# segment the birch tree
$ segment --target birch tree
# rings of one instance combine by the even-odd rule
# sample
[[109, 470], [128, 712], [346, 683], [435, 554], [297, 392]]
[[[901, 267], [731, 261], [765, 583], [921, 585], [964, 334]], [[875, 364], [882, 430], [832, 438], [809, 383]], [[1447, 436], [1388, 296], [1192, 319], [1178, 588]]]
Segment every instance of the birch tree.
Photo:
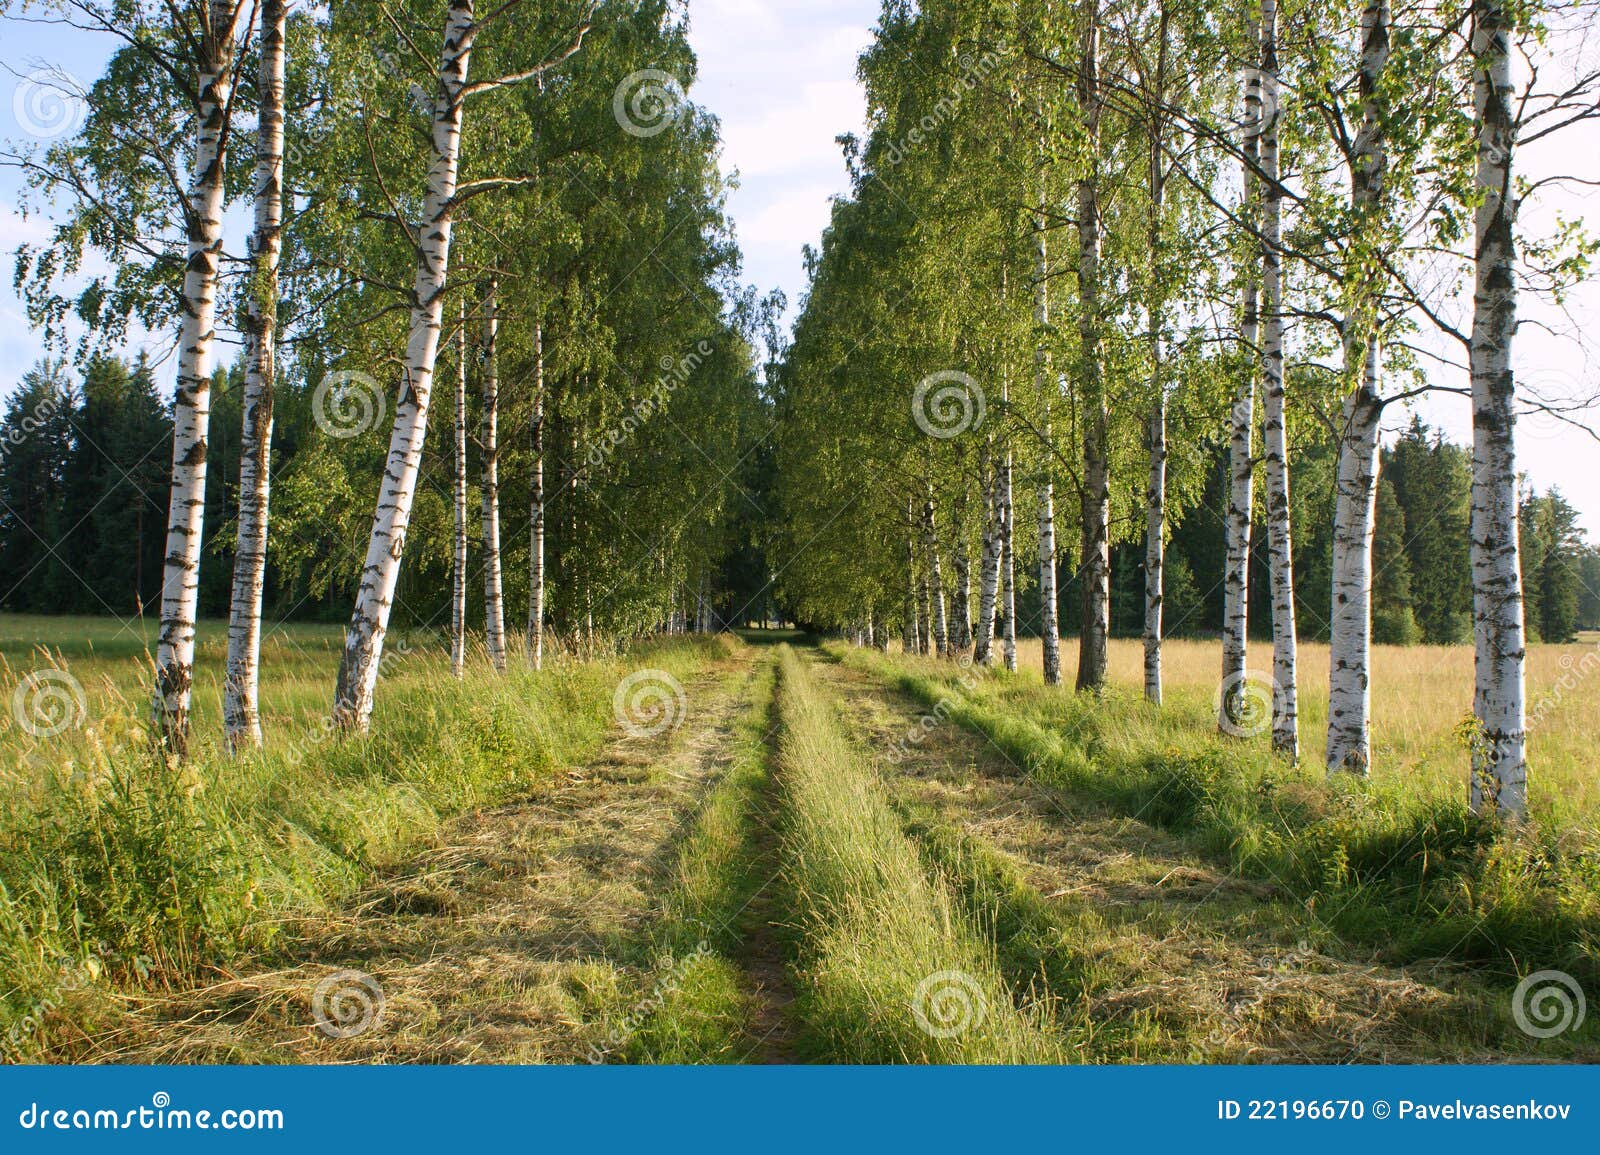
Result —
[[1147, 237], [1150, 255], [1146, 307], [1150, 368], [1150, 412], [1147, 436], [1148, 468], [1146, 494], [1144, 613], [1143, 620], [1144, 693], [1146, 700], [1159, 705], [1163, 697], [1162, 662], [1167, 479], [1167, 384], [1164, 371], [1164, 328], [1166, 323], [1163, 213], [1168, 162], [1165, 153], [1167, 83], [1170, 37], [1170, 12], [1164, 3], [1158, 17], [1156, 57], [1149, 81], [1149, 101], [1146, 109], [1148, 140], [1148, 196]]
[[[237, 0], [187, 0], [155, 8], [130, 0], [70, 0], [59, 7], [59, 23], [113, 37], [122, 44], [93, 94], [81, 133], [49, 150], [8, 156], [35, 191], [68, 198], [72, 207], [46, 247], [20, 246], [15, 279], [27, 298], [30, 318], [52, 342], [62, 340], [69, 317], [90, 330], [81, 347], [122, 336], [133, 317], [153, 329], [177, 320], [177, 380], [173, 408], [173, 447], [152, 717], [156, 743], [175, 756], [187, 754], [206, 470], [222, 255], [222, 220], [227, 194], [224, 172], [237, 66], [255, 11]], [[81, 272], [83, 256], [91, 248], [110, 258], [112, 272], [89, 274], [87, 286], [69, 298], [59, 290], [62, 280]]]
[[224, 701], [224, 731], [230, 750], [261, 746], [262, 740], [258, 702], [261, 618], [267, 554], [271, 448], [275, 378], [279, 259], [282, 248], [285, 52], [287, 5], [283, 0], [261, 0], [257, 88], [258, 114], [254, 184], [255, 218], [251, 250], [253, 266], [247, 312], [238, 516]]
[[487, 653], [493, 668], [504, 671], [506, 664], [506, 648], [500, 536], [499, 426], [499, 348], [498, 284], [491, 277], [483, 299], [482, 338], [482, 421], [480, 443], [483, 473], [482, 490], [483, 540]]
[[1097, 0], [1087, 0], [1084, 7], [1077, 99], [1084, 137], [1082, 172], [1077, 186], [1079, 363], [1078, 367], [1079, 408], [1083, 431], [1083, 458], [1080, 575], [1083, 597], [1076, 687], [1080, 691], [1101, 689], [1107, 677], [1110, 624], [1110, 520], [1111, 516], [1109, 418], [1102, 366], [1100, 259], [1101, 208], [1098, 172], [1102, 107], [1099, 78], [1099, 6]]
[[1279, 147], [1280, 93], [1278, 65], [1276, 0], [1263, 0], [1261, 7], [1260, 69], [1263, 116], [1260, 138], [1260, 168], [1263, 188], [1261, 226], [1262, 291], [1261, 356], [1264, 401], [1263, 432], [1273, 630], [1273, 749], [1293, 760], [1298, 758], [1297, 644], [1295, 616], [1288, 446], [1283, 363], [1283, 314], [1281, 216], [1284, 191], [1280, 181]]
[[1470, 358], [1473, 422], [1473, 461], [1470, 532], [1474, 603], [1475, 674], [1473, 710], [1479, 732], [1473, 746], [1471, 801], [1474, 811], [1502, 813], [1516, 820], [1526, 816], [1525, 649], [1514, 435], [1516, 391], [1510, 352], [1517, 321], [1512, 163], [1516, 138], [1513, 105], [1518, 96], [1511, 69], [1512, 16], [1502, 0], [1472, 0], [1470, 48], [1473, 69], [1476, 151], [1474, 234], [1475, 272]]
[[1330, 687], [1326, 763], [1328, 770], [1365, 773], [1371, 761], [1369, 728], [1371, 667], [1372, 552], [1378, 484], [1379, 440], [1384, 404], [1380, 384], [1380, 353], [1375, 302], [1364, 288], [1379, 276], [1378, 262], [1371, 258], [1375, 220], [1381, 210], [1387, 161], [1380, 93], [1389, 59], [1391, 15], [1387, 0], [1367, 0], [1362, 10], [1358, 85], [1362, 116], [1350, 152], [1351, 202], [1353, 222], [1352, 259], [1346, 262], [1345, 295], [1351, 303], [1343, 322], [1342, 340], [1345, 378], [1355, 382], [1344, 401], [1339, 426], [1339, 457], [1332, 551], [1332, 611], [1330, 621]]
[[450, 647], [452, 673], [458, 680], [464, 676], [466, 649], [467, 575], [469, 550], [467, 521], [468, 517], [468, 344], [466, 304], [463, 296], [457, 319], [456, 348], [456, 384], [453, 420], [452, 488], [453, 500], [453, 548]]
[[544, 455], [545, 393], [543, 332], [542, 319], [535, 318], [533, 331], [534, 378], [533, 383], [533, 409], [530, 425], [532, 459], [530, 493], [530, 595], [527, 634], [529, 660], [535, 671], [542, 668], [544, 651], [545, 585], [545, 494], [544, 487], [545, 465]]
[[[1254, 436], [1259, 334], [1259, 279], [1255, 261], [1246, 260], [1242, 273], [1240, 341], [1244, 355], [1239, 388], [1230, 412], [1228, 507], [1225, 522], [1225, 552], [1221, 687], [1218, 726], [1225, 733], [1237, 733], [1241, 720], [1241, 693], [1248, 671], [1248, 628], [1251, 542], [1254, 505]], [[1242, 156], [1242, 198], [1239, 214], [1252, 247], [1259, 208], [1259, 171], [1263, 120], [1262, 75], [1255, 62], [1261, 26], [1255, 19], [1247, 23], [1248, 56], [1243, 79]]]
[[[951, 602], [953, 625], [951, 640], [952, 650], [965, 653], [973, 643], [971, 599], [971, 562], [967, 520], [967, 510], [969, 498], [969, 482], [964, 470], [964, 459], [960, 454], [958, 444], [957, 467], [959, 479], [952, 512], [952, 566], [954, 573], [954, 585]], [[868, 633], [871, 626], [869, 606]]]
[[978, 614], [974, 633], [973, 650], [974, 664], [986, 666], [992, 662], [999, 588], [1001, 543], [1000, 531], [1003, 518], [999, 503], [999, 469], [990, 459], [993, 449], [992, 436], [986, 447], [984, 464], [982, 468], [983, 528], [979, 575]]
[[500, 7], [485, 21], [478, 20], [474, 0], [451, 0], [444, 26], [430, 126], [430, 162], [420, 222], [412, 235], [417, 254], [405, 360], [385, 470], [355, 606], [347, 632], [335, 693], [333, 720], [340, 729], [366, 730], [370, 716], [378, 669], [403, 553], [425, 436], [455, 213], [463, 196], [511, 183], [516, 178], [486, 178], [470, 188], [458, 187], [462, 119], [469, 97], [510, 87], [537, 76], [578, 51], [588, 28], [592, 7], [585, 7], [575, 30], [557, 55], [521, 72], [475, 82], [469, 81], [469, 67], [475, 42], [486, 25], [504, 20], [516, 10], [514, 4]]
[[[1042, 644], [1043, 677], [1046, 685], [1058, 685], [1061, 680], [1060, 638], [1057, 611], [1057, 551], [1052, 460], [1047, 452], [1042, 455], [1037, 483], [1040, 611], [1040, 633]], [[1048, 185], [1042, 164], [1038, 176], [1038, 200], [1033, 219], [1034, 263], [1033, 271], [1034, 343], [1034, 383], [1041, 405], [1040, 437], [1048, 446], [1052, 436], [1053, 395], [1056, 388], [1052, 376], [1049, 342], [1049, 268], [1047, 235]]]

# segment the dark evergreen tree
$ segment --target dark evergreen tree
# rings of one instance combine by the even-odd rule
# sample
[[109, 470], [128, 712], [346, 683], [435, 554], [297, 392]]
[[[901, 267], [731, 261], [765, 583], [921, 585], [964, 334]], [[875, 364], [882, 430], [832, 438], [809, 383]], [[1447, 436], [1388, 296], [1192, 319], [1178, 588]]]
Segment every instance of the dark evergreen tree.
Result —
[[1377, 492], [1373, 553], [1373, 640], [1378, 643], [1407, 645], [1416, 643], [1422, 637], [1414, 612], [1410, 562], [1406, 551], [1407, 521], [1391, 479], [1385, 477], [1380, 480]]
[[1586, 545], [1578, 561], [1579, 583], [1579, 628], [1585, 630], [1600, 630], [1600, 549]]
[[1413, 610], [1424, 642], [1435, 644], [1458, 644], [1471, 640], [1471, 599], [1468, 528], [1470, 507], [1471, 455], [1416, 419], [1384, 456], [1383, 471], [1390, 481], [1405, 521], [1405, 551], [1410, 570]]
[[64, 608], [56, 548], [67, 517], [63, 499], [72, 445], [72, 390], [61, 363], [45, 359], [27, 373], [9, 399], [0, 429], [0, 606], [24, 612]]
[[1555, 488], [1544, 495], [1527, 497], [1521, 511], [1522, 558], [1528, 628], [1542, 641], [1562, 643], [1574, 639], [1580, 624], [1580, 600], [1582, 569], [1585, 546], [1576, 511]]

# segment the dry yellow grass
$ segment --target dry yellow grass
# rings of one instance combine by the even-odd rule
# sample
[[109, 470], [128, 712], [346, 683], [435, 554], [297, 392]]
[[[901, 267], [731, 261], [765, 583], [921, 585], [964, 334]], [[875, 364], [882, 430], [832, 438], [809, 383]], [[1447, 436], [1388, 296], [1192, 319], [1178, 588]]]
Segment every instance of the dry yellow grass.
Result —
[[[1405, 775], [1427, 790], [1466, 790], [1466, 753], [1453, 731], [1472, 706], [1473, 649], [1466, 646], [1378, 646], [1374, 653], [1373, 698], [1374, 775]], [[1589, 634], [1567, 645], [1538, 644], [1528, 647], [1527, 688], [1530, 769], [1535, 809], [1547, 816], [1583, 816], [1589, 826], [1600, 809], [1594, 751], [1600, 747], [1600, 635]], [[1211, 714], [1220, 668], [1220, 642], [1213, 640], [1170, 640], [1165, 647], [1164, 674], [1168, 710], [1203, 726]], [[1328, 680], [1328, 647], [1323, 643], [1300, 644], [1300, 696], [1302, 751], [1307, 762], [1320, 763], [1325, 742]], [[1133, 696], [1142, 693], [1143, 647], [1137, 639], [1119, 639], [1111, 642], [1111, 682]], [[1037, 681], [1041, 664], [1040, 643], [1035, 639], [1019, 640], [1019, 671]], [[1251, 670], [1270, 673], [1271, 642], [1252, 640]], [[1070, 688], [1076, 664], [1076, 639], [1063, 639], [1063, 679]]]

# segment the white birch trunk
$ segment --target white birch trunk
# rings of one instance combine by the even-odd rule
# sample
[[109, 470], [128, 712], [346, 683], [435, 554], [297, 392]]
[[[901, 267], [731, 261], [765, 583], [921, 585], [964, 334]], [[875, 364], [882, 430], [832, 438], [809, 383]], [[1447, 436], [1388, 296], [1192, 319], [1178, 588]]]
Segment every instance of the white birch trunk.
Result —
[[966, 520], [968, 502], [967, 479], [963, 477], [956, 501], [953, 528], [952, 564], [954, 572], [954, 589], [952, 595], [952, 614], [954, 621], [951, 636], [952, 649], [965, 652], [972, 643], [971, 598], [971, 569]]
[[1166, 441], [1166, 402], [1160, 364], [1160, 334], [1154, 334], [1155, 390], [1149, 424], [1144, 607], [1143, 631], [1144, 691], [1147, 702], [1160, 705], [1163, 694], [1162, 665], [1164, 592], [1164, 549], [1166, 470], [1168, 453]]
[[1512, 109], [1515, 95], [1510, 58], [1510, 17], [1503, 0], [1474, 0], [1471, 48], [1474, 62], [1477, 151], [1476, 188], [1481, 199], [1475, 212], [1476, 266], [1473, 322], [1470, 345], [1474, 439], [1471, 508], [1471, 557], [1474, 598], [1475, 670], [1474, 712], [1478, 728], [1473, 760], [1471, 803], [1476, 812], [1495, 812], [1518, 822], [1527, 816], [1525, 741], [1525, 646], [1514, 441], [1515, 387], [1511, 356], [1517, 317], [1514, 272], [1515, 251], [1512, 155], [1517, 140]]
[[[919, 640], [917, 632], [915, 585], [914, 578], [907, 585], [903, 611], [904, 617], [902, 628], [902, 649], [904, 654], [909, 655], [917, 654], [919, 647]], [[915, 553], [908, 537], [908, 554]]]
[[919, 653], [926, 657], [936, 652], [934, 648], [932, 602], [929, 576], [925, 564], [919, 579], [918, 589], [919, 599], [918, 622]]
[[[1242, 295], [1241, 340], [1247, 366], [1231, 411], [1229, 454], [1229, 493], [1225, 532], [1226, 541], [1221, 684], [1227, 692], [1220, 695], [1219, 730], [1231, 734], [1239, 733], [1241, 698], [1234, 690], [1243, 687], [1247, 672], [1249, 587], [1253, 502], [1255, 393], [1259, 349], [1258, 276], [1252, 260], [1246, 259]], [[1240, 211], [1248, 229], [1253, 232], [1257, 221], [1259, 147], [1262, 112], [1260, 70], [1248, 66], [1244, 76], [1242, 163], [1243, 202]], [[1249, 23], [1249, 37], [1252, 44], [1259, 38], [1259, 24]]]
[[1279, 179], [1279, 85], [1277, 71], [1277, 0], [1264, 0], [1261, 9], [1262, 102], [1265, 110], [1261, 136], [1261, 164], [1263, 183], [1262, 240], [1262, 367], [1264, 400], [1263, 441], [1269, 541], [1269, 575], [1273, 616], [1273, 750], [1293, 760], [1298, 758], [1297, 659], [1289, 477], [1282, 342], [1283, 329], [1282, 298], [1281, 209], [1283, 194]]
[[252, 285], [247, 308], [238, 514], [223, 711], [225, 739], [230, 752], [262, 746], [258, 696], [262, 603], [267, 561], [271, 446], [275, 381], [275, 341], [282, 217], [285, 50], [287, 8], [284, 0], [262, 0], [260, 19], [257, 150], [254, 185], [254, 231], [251, 243]]
[[1078, 183], [1079, 381], [1083, 427], [1083, 486], [1081, 502], [1081, 620], [1076, 688], [1081, 691], [1102, 689], [1107, 678], [1110, 623], [1110, 479], [1108, 413], [1100, 355], [1101, 335], [1099, 265], [1101, 222], [1096, 168], [1101, 108], [1098, 75], [1098, 8], [1096, 0], [1089, 2], [1078, 82], [1078, 100], [1089, 136], [1091, 157]]
[[504, 671], [507, 663], [500, 530], [498, 453], [498, 326], [498, 283], [491, 278], [484, 299], [482, 364], [483, 404], [481, 445], [483, 464], [482, 506], [486, 631], [486, 646], [491, 665], [496, 671]]
[[1039, 571], [1041, 612], [1042, 668], [1044, 683], [1057, 686], [1061, 680], [1060, 648], [1056, 572], [1056, 543], [1052, 463], [1049, 448], [1052, 432], [1052, 394], [1055, 387], [1051, 377], [1050, 352], [1048, 344], [1048, 256], [1046, 230], [1047, 187], [1042, 169], [1039, 179], [1039, 203], [1034, 215], [1034, 287], [1033, 294], [1035, 337], [1034, 353], [1035, 383], [1042, 405], [1041, 430], [1045, 444], [1038, 486], [1039, 522]]
[[974, 662], [982, 667], [992, 663], [995, 632], [995, 619], [999, 591], [1002, 515], [999, 502], [999, 472], [997, 467], [984, 478], [984, 526], [982, 555], [980, 568], [978, 616], [974, 641]]
[[1326, 763], [1329, 774], [1344, 770], [1364, 775], [1369, 767], [1370, 662], [1372, 553], [1378, 483], [1379, 437], [1383, 405], [1375, 390], [1378, 352], [1375, 342], [1368, 341], [1362, 387], [1346, 399], [1343, 409], [1336, 496], [1332, 562], [1332, 617], [1330, 625], [1330, 689]]
[[936, 531], [936, 510], [930, 483], [923, 513], [924, 546], [927, 556], [930, 620], [933, 636], [934, 652], [941, 658], [949, 654], [949, 633], [943, 584], [941, 560]]
[[191, 184], [186, 197], [186, 262], [182, 292], [176, 390], [173, 411], [174, 437], [152, 720], [158, 742], [175, 755], [185, 756], [188, 748], [200, 558], [203, 532], [218, 268], [222, 242], [226, 118], [235, 79], [235, 23], [241, 13], [224, 0], [213, 0], [208, 9], [208, 24], [199, 47], [195, 153]]
[[365, 731], [369, 722], [383, 644], [392, 607], [427, 427], [427, 416], [440, 332], [442, 297], [446, 283], [457, 181], [464, 90], [476, 27], [473, 0], [449, 0], [431, 129], [432, 156], [418, 234], [420, 245], [411, 306], [406, 361], [386, 463], [355, 608], [347, 632], [336, 689], [333, 717], [338, 728]]
[[[1146, 542], [1143, 632], [1144, 688], [1146, 700], [1159, 706], [1163, 696], [1162, 664], [1164, 632], [1164, 548], [1167, 462], [1166, 387], [1164, 352], [1165, 297], [1162, 228], [1165, 178], [1164, 132], [1166, 112], [1157, 110], [1150, 125], [1148, 242], [1151, 266], [1147, 311], [1151, 365], [1151, 408], [1147, 438], [1148, 466], [1146, 497]], [[1167, 10], [1163, 7], [1159, 30], [1160, 41], [1155, 82], [1155, 106], [1164, 105], [1169, 43]]]
[[[1325, 763], [1329, 774], [1344, 771], [1365, 775], [1371, 763], [1370, 724], [1372, 556], [1379, 463], [1379, 440], [1383, 407], [1380, 383], [1380, 356], [1373, 304], [1366, 286], [1379, 275], [1374, 261], [1362, 258], [1347, 270], [1346, 294], [1351, 303], [1345, 318], [1342, 344], [1346, 377], [1355, 382], [1342, 411], [1332, 556], [1332, 600], [1330, 626], [1330, 697]], [[1387, 0], [1368, 0], [1362, 15], [1362, 52], [1357, 85], [1362, 99], [1362, 120], [1351, 151], [1352, 208], [1357, 230], [1356, 252], [1364, 254], [1380, 202], [1386, 161], [1378, 96], [1380, 81], [1388, 60], [1390, 15]]]
[[454, 523], [450, 649], [452, 675], [458, 679], [463, 678], [465, 670], [468, 545], [468, 432], [467, 428], [468, 352], [466, 307], [464, 297], [459, 308], [456, 348], [457, 373], [454, 414], [453, 497]]
[[1013, 495], [1013, 468], [1009, 445], [1005, 452], [1001, 474], [1001, 494], [1003, 521], [1001, 536], [1001, 575], [1002, 651], [1005, 668], [1014, 673], [1018, 669], [1016, 623], [1015, 557], [1014, 548], [1015, 510]]
[[527, 638], [528, 653], [533, 669], [542, 669], [546, 585], [545, 558], [544, 440], [544, 377], [542, 321], [535, 320], [533, 333], [534, 383], [533, 411], [531, 425], [532, 471], [530, 509], [531, 535], [530, 574], [530, 599]]
[[921, 653], [922, 635], [919, 628], [920, 599], [918, 593], [919, 586], [916, 560], [915, 531], [912, 499], [908, 495], [906, 507], [906, 551], [907, 579], [905, 605], [906, 620], [903, 630], [903, 646], [907, 655]]

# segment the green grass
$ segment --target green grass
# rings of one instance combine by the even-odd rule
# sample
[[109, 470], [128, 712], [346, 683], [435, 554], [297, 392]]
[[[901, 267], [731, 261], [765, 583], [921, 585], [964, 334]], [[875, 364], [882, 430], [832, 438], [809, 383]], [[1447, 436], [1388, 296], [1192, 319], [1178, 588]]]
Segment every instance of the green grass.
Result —
[[817, 1058], [837, 1062], [1021, 1063], [1061, 1061], [1064, 1057], [1047, 1005], [1017, 1005], [1002, 976], [993, 949], [939, 876], [927, 873], [875, 775], [845, 735], [834, 705], [793, 650], [780, 653], [780, 785], [783, 876], [796, 918], [800, 1004], [810, 1046]]
[[[137, 684], [136, 643], [112, 634], [122, 652], [110, 657], [98, 623], [77, 647], [60, 647], [59, 663], [96, 687], [81, 725], [54, 738], [12, 747], [18, 771], [0, 827], [0, 1043], [12, 1058], [35, 1054], [52, 1028], [84, 1030], [114, 1006], [117, 989], [178, 987], [247, 953], [271, 952], [290, 922], [332, 905], [424, 843], [450, 815], [512, 796], [556, 767], [593, 751], [613, 723], [612, 693], [621, 675], [643, 662], [684, 677], [723, 647], [683, 640], [651, 644], [617, 660], [558, 664], [538, 673], [515, 669], [501, 677], [476, 667], [462, 683], [450, 678], [445, 655], [419, 646], [393, 647], [369, 737], [337, 739], [322, 724], [335, 661], [315, 661], [330, 631], [293, 631], [300, 658], [279, 665], [264, 657], [264, 698], [291, 713], [268, 718], [266, 751], [233, 760], [202, 741], [200, 755], [181, 768], [159, 762], [151, 752], [134, 699], [118, 683]], [[204, 676], [215, 680], [214, 656], [202, 650]], [[196, 730], [214, 725], [214, 715], [201, 708]], [[80, 623], [62, 618], [53, 624], [62, 635]]]
[[1116, 810], [1182, 834], [1196, 848], [1227, 863], [1235, 872], [1279, 886], [1301, 902], [1324, 928], [1339, 937], [1376, 945], [1395, 963], [1441, 958], [1474, 964], [1506, 979], [1543, 968], [1563, 969], [1587, 986], [1600, 982], [1600, 866], [1590, 837], [1570, 826], [1545, 827], [1514, 834], [1469, 813], [1463, 802], [1411, 786], [1402, 779], [1324, 781], [1319, 768], [1286, 766], [1258, 742], [1239, 742], [1165, 713], [1114, 689], [1101, 697], [1082, 696], [1001, 674], [967, 674], [950, 665], [890, 659], [852, 649], [843, 660], [871, 669], [955, 722], [984, 736], [1011, 761], [1047, 786], [1099, 800]]
[[948, 878], [970, 919], [996, 943], [997, 962], [1007, 983], [1019, 990], [1036, 990], [1050, 999], [1073, 1061], [1158, 1061], [1173, 1058], [1162, 1050], [1163, 1039], [1145, 1023], [1097, 1023], [1086, 1010], [1086, 998], [1097, 984], [1092, 951], [1097, 942], [1082, 921], [1065, 926], [1059, 903], [1054, 905], [1024, 879], [1011, 861], [963, 831], [939, 821], [925, 809], [900, 806], [906, 831], [922, 852], [929, 868]]
[[759, 1041], [751, 1036], [752, 993], [738, 959], [748, 928], [746, 915], [767, 877], [759, 850], [759, 808], [770, 782], [767, 739], [771, 720], [775, 674], [773, 663], [767, 660], [753, 674], [747, 702], [737, 722], [732, 747], [732, 763], [704, 801], [692, 829], [680, 848], [671, 888], [664, 899], [661, 919], [652, 937], [652, 964], [645, 973], [647, 989], [636, 992], [631, 1007], [619, 1007], [612, 1013], [634, 1021], [613, 1026], [610, 1034], [619, 1039], [618, 1058], [635, 1063], [701, 1063], [736, 1062], [746, 1058]]

